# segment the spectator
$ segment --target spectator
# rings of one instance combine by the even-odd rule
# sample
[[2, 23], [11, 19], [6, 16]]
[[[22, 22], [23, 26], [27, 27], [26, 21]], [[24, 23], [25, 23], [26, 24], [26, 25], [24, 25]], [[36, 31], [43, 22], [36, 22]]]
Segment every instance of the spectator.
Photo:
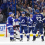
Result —
[[32, 2], [31, 0], [29, 4], [30, 6], [31, 8], [32, 6]]
[[0, 0], [0, 7], [2, 4], [2, 0]]
[[0, 23], [3, 23], [3, 15], [1, 13], [1, 8], [0, 10]]
[[37, 7], [37, 4], [35, 4], [34, 8], [36, 11]]
[[41, 15], [42, 13], [45, 18], [45, 7], [43, 7], [43, 13], [42, 11]]
[[11, 11], [13, 11], [13, 5], [11, 3], [9, 9]]
[[[33, 15], [36, 9], [37, 11], [37, 8], [40, 12], [44, 11], [43, 8], [45, 5], [45, 0], [34, 0], [34, 8], [32, 8], [33, 4], [32, 6], [32, 0], [16, 0], [16, 9], [17, 13], [16, 11], [17, 15], [19, 15], [19, 18], [21, 16], [21, 12], [25, 11], [26, 15], [30, 14], [28, 13], [33, 13]], [[8, 3], [7, 0], [1, 0], [0, 2], [0, 6], [2, 10], [2, 11], [4, 14], [5, 20], [8, 16], [8, 12], [10, 11], [13, 11], [15, 14], [15, 0], [8, 0]], [[24, 9], [23, 10], [23, 11], [20, 10]], [[4, 22], [5, 22], [5, 21], [4, 20]]]
[[3, 0], [3, 3], [6, 3], [7, 1], [8, 0]]

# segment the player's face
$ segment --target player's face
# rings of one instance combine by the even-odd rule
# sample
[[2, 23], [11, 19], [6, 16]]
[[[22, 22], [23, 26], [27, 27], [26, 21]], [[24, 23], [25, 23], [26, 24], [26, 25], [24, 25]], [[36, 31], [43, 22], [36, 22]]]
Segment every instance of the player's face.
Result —
[[30, 15], [31, 19], [33, 16], [31, 13]]
[[24, 15], [26, 14], [22, 14], [22, 17], [26, 16]]
[[14, 14], [11, 14], [11, 17], [14, 17]]

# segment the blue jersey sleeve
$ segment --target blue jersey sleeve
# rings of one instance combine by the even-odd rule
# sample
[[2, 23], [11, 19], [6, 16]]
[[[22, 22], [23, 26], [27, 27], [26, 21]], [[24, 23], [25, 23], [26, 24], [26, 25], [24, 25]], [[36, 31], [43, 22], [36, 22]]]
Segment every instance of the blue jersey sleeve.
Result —
[[13, 20], [16, 22], [19, 20], [17, 19]]

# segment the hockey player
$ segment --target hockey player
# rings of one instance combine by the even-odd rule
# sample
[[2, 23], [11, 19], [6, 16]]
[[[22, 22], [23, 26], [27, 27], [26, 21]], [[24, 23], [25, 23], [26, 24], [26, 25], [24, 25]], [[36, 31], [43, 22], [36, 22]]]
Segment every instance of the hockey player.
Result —
[[20, 41], [24, 40], [23, 39], [23, 29], [24, 31], [27, 36], [27, 42], [29, 40], [29, 36], [27, 28], [27, 17], [25, 16], [25, 12], [22, 12], [22, 16], [20, 18]]
[[11, 12], [9, 12], [9, 17], [7, 19], [7, 28], [10, 34], [10, 41], [13, 41], [14, 39], [14, 35], [13, 24], [14, 18], [13, 20], [14, 14]]
[[36, 10], [36, 12], [37, 14], [33, 16], [32, 20], [34, 21], [32, 22], [36, 22], [36, 25], [34, 31], [33, 37], [33, 41], [37, 40], [36, 39], [36, 35], [38, 28], [39, 30], [39, 34], [40, 32], [42, 41], [44, 41], [43, 30], [43, 18], [44, 18], [42, 14], [39, 14], [39, 10]]
[[30, 38], [30, 35], [31, 29], [33, 34], [34, 29], [32, 21], [33, 13], [30, 13], [30, 17], [28, 17], [28, 30], [29, 36]]

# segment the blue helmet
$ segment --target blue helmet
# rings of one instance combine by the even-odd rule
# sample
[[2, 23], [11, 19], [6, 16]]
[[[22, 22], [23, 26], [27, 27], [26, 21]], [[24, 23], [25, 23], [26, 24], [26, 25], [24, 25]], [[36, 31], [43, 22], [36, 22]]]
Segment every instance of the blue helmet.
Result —
[[9, 12], [9, 15], [14, 14], [11, 12]]
[[37, 9], [36, 8], [35, 12], [39, 13], [39, 10]]
[[25, 12], [20, 13], [23, 14], [25, 14]]

